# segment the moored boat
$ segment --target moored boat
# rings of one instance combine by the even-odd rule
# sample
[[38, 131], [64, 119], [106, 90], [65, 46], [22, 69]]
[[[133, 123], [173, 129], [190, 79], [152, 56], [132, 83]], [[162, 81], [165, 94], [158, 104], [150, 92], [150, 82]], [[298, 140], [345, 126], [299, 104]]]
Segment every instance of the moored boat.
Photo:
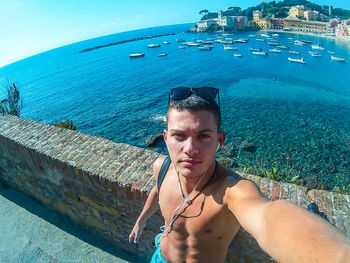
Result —
[[311, 45], [312, 49], [323, 50], [325, 50], [321, 45], [317, 44], [315, 45]]
[[299, 55], [302, 53], [299, 51], [294, 51], [290, 50], [289, 53], [292, 54]]
[[244, 55], [237, 53], [236, 54], [235, 52], [234, 57], [242, 57]]
[[263, 51], [258, 51], [260, 52], [256, 51], [253, 51], [252, 54], [260, 56], [264, 56], [269, 55], [267, 53]]
[[241, 38], [233, 41], [236, 43], [248, 43], [249, 39]]
[[273, 46], [279, 46], [280, 44], [276, 42], [269, 42], [268, 45]]
[[156, 55], [158, 56], [156, 57], [161, 57], [169, 55], [165, 53], [161, 53]]
[[129, 57], [131, 58], [135, 58], [144, 57], [144, 53], [133, 53], [135, 54], [130, 54]]
[[279, 45], [278, 44], [277, 48], [284, 49], [289, 49], [289, 46]]
[[308, 40], [301, 40], [302, 42], [307, 43], [312, 43], [312, 41]]
[[341, 62], [345, 62], [346, 60], [344, 58], [334, 57], [336, 56], [331, 56], [331, 59], [335, 61]]
[[185, 40], [181, 38], [176, 38], [176, 42], [185, 42]]
[[162, 46], [159, 44], [150, 44], [148, 45], [147, 46], [147, 47], [152, 48], [156, 48]]
[[180, 49], [185, 49], [187, 47], [185, 46], [179, 46]]
[[237, 50], [237, 48], [231, 45], [224, 45], [224, 50]]
[[249, 47], [249, 51], [252, 51], [259, 52], [263, 50], [260, 48], [253, 48]]
[[210, 51], [211, 49], [211, 47], [209, 46], [201, 46], [203, 47], [199, 47], [197, 48], [201, 51]]
[[322, 54], [314, 53], [309, 54], [313, 57], [321, 57], [321, 55]]
[[170, 42], [166, 41], [164, 41], [163, 44], [170, 44]]
[[328, 51], [330, 50], [326, 51], [331, 54], [334, 54], [336, 52], [332, 51]]
[[270, 52], [275, 53], [281, 53], [281, 50], [279, 49], [269, 49]]
[[265, 42], [265, 39], [256, 39], [256, 41], [263, 42]]
[[303, 58], [299, 59], [296, 59], [288, 57], [288, 60], [291, 62], [299, 63], [304, 64], [306, 64], [306, 62]]

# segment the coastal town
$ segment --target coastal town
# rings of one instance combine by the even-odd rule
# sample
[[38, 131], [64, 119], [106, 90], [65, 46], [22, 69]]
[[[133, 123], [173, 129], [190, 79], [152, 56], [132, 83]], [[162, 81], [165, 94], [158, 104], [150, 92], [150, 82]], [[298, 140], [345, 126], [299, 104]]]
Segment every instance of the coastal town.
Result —
[[224, 10], [220, 10], [216, 13], [211, 13], [206, 9], [199, 12], [204, 15], [201, 20], [197, 22], [197, 24], [191, 28], [191, 32], [213, 32], [217, 31], [228, 32], [235, 32], [245, 30], [264, 30], [285, 31], [294, 32], [316, 34], [341, 39], [350, 40], [350, 18], [344, 19], [335, 16], [333, 6], [320, 6], [321, 11], [317, 11], [303, 5], [298, 5], [294, 6], [284, 6], [282, 10], [285, 13], [279, 12], [278, 8], [271, 7], [266, 13], [266, 10], [255, 10], [246, 15], [239, 15], [244, 13], [240, 7], [230, 7]]

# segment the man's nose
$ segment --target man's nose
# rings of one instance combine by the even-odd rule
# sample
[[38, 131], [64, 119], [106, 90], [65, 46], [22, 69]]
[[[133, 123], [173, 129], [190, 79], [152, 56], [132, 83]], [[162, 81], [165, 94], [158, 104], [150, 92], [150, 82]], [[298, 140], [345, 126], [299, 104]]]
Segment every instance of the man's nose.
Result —
[[184, 152], [190, 155], [196, 154], [198, 151], [198, 146], [196, 142], [192, 137], [188, 137], [186, 141], [185, 142], [184, 148]]

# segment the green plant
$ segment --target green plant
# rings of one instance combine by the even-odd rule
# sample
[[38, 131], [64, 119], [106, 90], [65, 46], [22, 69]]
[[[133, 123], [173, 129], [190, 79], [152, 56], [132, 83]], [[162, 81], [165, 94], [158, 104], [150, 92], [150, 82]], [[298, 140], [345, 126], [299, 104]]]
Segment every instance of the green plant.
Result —
[[74, 125], [72, 121], [64, 121], [62, 122], [53, 124], [53, 125], [58, 127], [67, 129], [72, 130], [76, 130], [77, 128], [77, 124]]
[[277, 180], [279, 177], [278, 169], [277, 168], [273, 168], [272, 171], [265, 171], [266, 177], [272, 180]]
[[21, 111], [23, 107], [23, 103], [21, 99], [20, 98], [20, 91], [16, 85], [15, 83], [11, 84], [8, 83], [7, 92], [7, 98], [0, 101], [0, 113], [3, 115], [8, 115], [6, 114], [17, 116], [19, 117]]

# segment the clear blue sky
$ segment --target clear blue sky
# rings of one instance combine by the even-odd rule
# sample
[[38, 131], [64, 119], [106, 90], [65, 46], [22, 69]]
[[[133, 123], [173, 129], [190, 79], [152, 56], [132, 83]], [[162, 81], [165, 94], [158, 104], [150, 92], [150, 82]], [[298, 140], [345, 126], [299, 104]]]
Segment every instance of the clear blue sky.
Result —
[[[195, 22], [200, 18], [199, 11], [203, 9], [214, 11], [232, 6], [239, 6], [243, 8], [257, 5], [262, 0], [240, 0], [236, 1], [222, 0], [178, 0], [174, 1], [160, 0], [98, 0], [0, 0], [0, 67], [13, 62], [38, 53], [54, 48], [79, 41], [114, 33], [155, 26]], [[311, 2], [350, 9], [350, 0], [335, 0], [331, 1], [321, 0], [314, 0]]]

